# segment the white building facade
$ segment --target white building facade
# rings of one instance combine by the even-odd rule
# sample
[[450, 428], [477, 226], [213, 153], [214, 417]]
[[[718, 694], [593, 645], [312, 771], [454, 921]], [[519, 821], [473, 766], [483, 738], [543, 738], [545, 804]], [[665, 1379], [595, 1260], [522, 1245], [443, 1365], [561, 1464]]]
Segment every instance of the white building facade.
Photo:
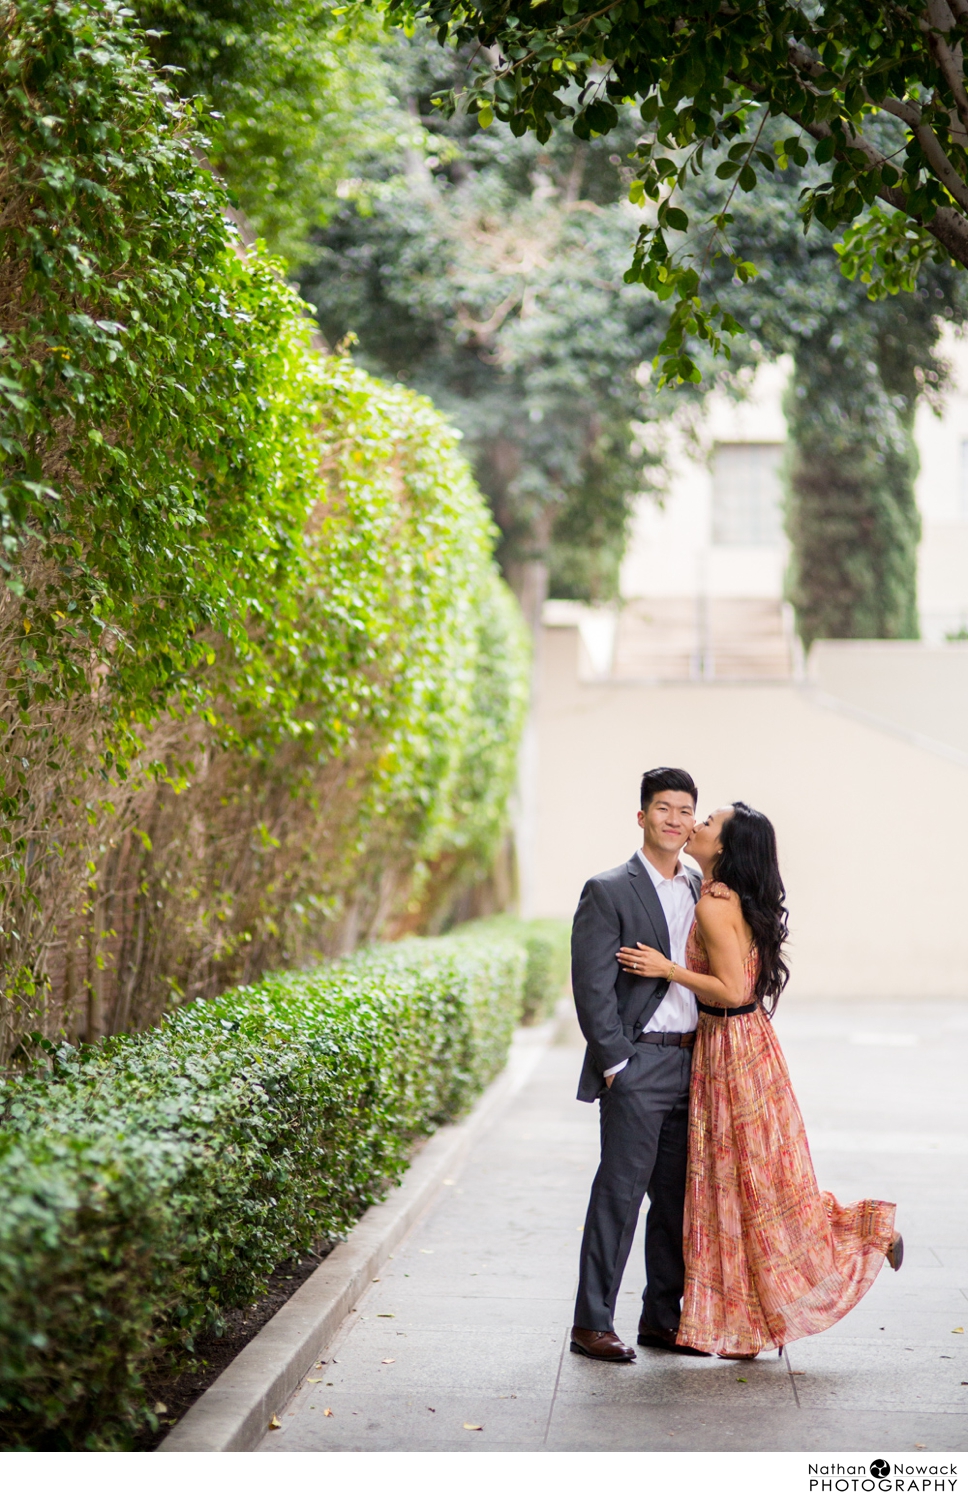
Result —
[[915, 434], [920, 460], [917, 494], [924, 530], [919, 557], [919, 608], [922, 637], [934, 645], [968, 628], [968, 341], [952, 336], [946, 340], [945, 354], [951, 364], [952, 378], [941, 418], [935, 417], [924, 403], [917, 414]]
[[[782, 522], [782, 472], [787, 434], [782, 402], [792, 365], [785, 360], [759, 368], [743, 401], [715, 394], [692, 433], [671, 424], [667, 431], [667, 481], [662, 505], [648, 495], [639, 500], [621, 573], [621, 610], [593, 610], [553, 601], [545, 614], [548, 625], [578, 624], [581, 633], [583, 676], [653, 681], [783, 679], [803, 674], [790, 608], [783, 603], [787, 551]], [[918, 586], [921, 629], [925, 642], [940, 643], [968, 626], [968, 342], [950, 336], [945, 344], [953, 375], [940, 418], [922, 403], [914, 432], [921, 461], [916, 493], [923, 523]]]

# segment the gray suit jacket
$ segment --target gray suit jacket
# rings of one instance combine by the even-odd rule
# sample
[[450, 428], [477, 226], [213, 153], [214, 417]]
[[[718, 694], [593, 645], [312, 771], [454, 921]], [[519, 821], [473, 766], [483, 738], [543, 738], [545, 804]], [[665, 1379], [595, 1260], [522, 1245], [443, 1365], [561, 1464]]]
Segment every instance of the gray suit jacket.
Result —
[[[604, 1086], [603, 1071], [634, 1055], [633, 1038], [645, 1028], [669, 988], [666, 980], [632, 975], [619, 967], [615, 954], [620, 947], [642, 942], [671, 957], [668, 927], [655, 887], [636, 852], [628, 862], [589, 879], [582, 892], [572, 928], [572, 983], [579, 1023], [587, 1044], [577, 1097], [589, 1103], [599, 1096]], [[691, 870], [686, 870], [698, 900], [701, 878]]]

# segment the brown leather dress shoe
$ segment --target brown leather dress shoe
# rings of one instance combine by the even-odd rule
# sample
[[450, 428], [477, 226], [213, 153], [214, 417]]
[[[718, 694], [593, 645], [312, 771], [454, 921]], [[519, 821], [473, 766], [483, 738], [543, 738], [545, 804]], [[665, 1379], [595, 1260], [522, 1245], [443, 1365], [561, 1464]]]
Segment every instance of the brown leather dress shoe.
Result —
[[676, 1342], [678, 1332], [674, 1329], [668, 1330], [656, 1330], [649, 1327], [644, 1322], [640, 1322], [637, 1341], [640, 1346], [663, 1349], [677, 1354], [701, 1357], [710, 1357], [707, 1351], [703, 1351], [687, 1345], [681, 1345]]
[[594, 1359], [612, 1362], [632, 1362], [636, 1360], [636, 1355], [633, 1349], [623, 1344], [614, 1331], [599, 1331], [573, 1327], [571, 1331], [570, 1351]]

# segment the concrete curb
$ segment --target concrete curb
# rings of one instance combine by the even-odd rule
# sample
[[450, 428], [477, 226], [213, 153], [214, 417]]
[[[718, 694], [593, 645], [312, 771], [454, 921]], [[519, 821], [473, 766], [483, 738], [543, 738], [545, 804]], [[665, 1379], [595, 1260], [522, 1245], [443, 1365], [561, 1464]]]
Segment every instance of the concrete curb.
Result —
[[280, 1411], [388, 1257], [430, 1205], [446, 1177], [526, 1081], [555, 1035], [556, 1022], [552, 1020], [539, 1027], [517, 1030], [506, 1067], [463, 1122], [441, 1128], [416, 1155], [403, 1180], [383, 1202], [370, 1208], [347, 1236], [186, 1413], [159, 1446], [158, 1452], [213, 1452], [252, 1451], [264, 1435], [273, 1414]]

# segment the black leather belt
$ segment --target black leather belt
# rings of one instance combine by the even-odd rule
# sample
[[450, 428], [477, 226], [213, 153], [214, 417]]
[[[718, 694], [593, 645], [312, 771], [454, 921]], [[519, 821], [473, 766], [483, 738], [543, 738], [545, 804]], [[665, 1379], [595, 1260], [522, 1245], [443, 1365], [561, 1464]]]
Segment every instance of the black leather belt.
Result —
[[702, 1013], [724, 1018], [751, 1013], [759, 1008], [759, 1002], [755, 1001], [747, 1005], [736, 1007], [715, 1007], [704, 1004], [697, 1001], [697, 1008]]
[[696, 1033], [695, 1031], [688, 1033], [658, 1032], [644, 1033], [637, 1039], [641, 1042], [653, 1045], [683, 1047], [692, 1047], [695, 1042]]

